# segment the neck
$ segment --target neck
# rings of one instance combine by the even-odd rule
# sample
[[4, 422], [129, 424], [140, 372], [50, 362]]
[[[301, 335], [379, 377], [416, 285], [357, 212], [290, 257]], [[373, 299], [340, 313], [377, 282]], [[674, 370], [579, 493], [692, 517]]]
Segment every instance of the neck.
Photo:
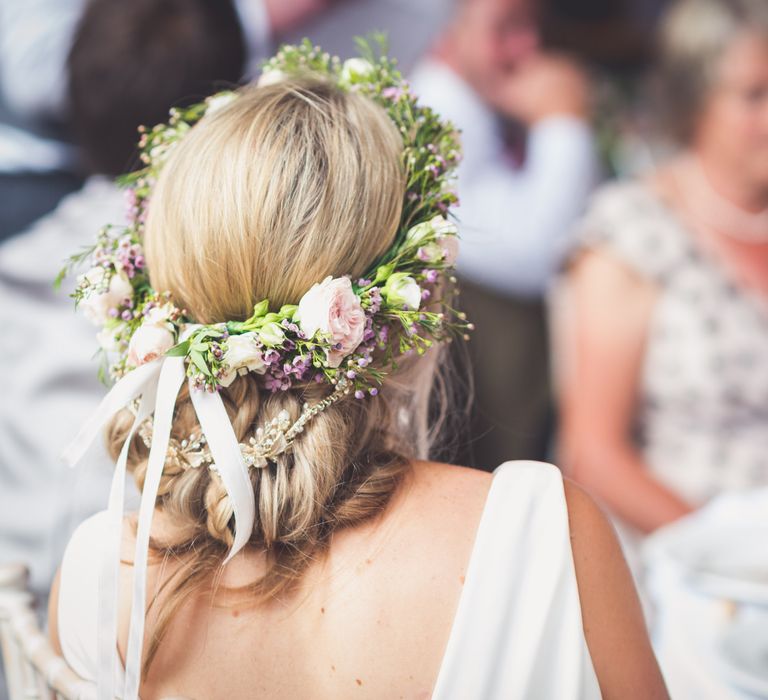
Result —
[[720, 163], [715, 163], [707, 154], [695, 153], [706, 179], [716, 193], [733, 205], [749, 213], [760, 213], [768, 210], [768, 187], [756, 184], [748, 180], [738, 168], [729, 168]]

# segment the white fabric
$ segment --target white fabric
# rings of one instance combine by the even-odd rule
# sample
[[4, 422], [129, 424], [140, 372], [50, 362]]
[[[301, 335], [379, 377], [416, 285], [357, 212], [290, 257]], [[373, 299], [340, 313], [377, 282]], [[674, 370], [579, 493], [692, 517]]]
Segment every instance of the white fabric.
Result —
[[[643, 551], [649, 591], [656, 613], [652, 634], [653, 645], [672, 698], [704, 700], [745, 700], [768, 696], [768, 668], [764, 661], [768, 645], [768, 580], [764, 574], [768, 569], [768, 487], [751, 491], [729, 493], [715, 498], [706, 506], [689, 516], [658, 530], [644, 542]], [[762, 662], [759, 670], [750, 668], [748, 661], [753, 649]], [[757, 634], [749, 623], [752, 617], [763, 632]], [[762, 686], [764, 693], [752, 693], [755, 686]]]
[[[157, 388], [157, 399], [154, 415], [152, 444], [150, 450], [139, 513], [134, 556], [131, 618], [129, 628], [126, 664], [126, 680], [124, 696], [127, 700], [137, 700], [140, 681], [146, 602], [146, 585], [151, 525], [163, 470], [167, 455], [177, 394], [185, 378], [184, 357], [168, 357], [163, 360]], [[104, 650], [99, 650], [103, 657], [108, 655], [103, 651], [107, 649], [114, 650], [117, 641], [104, 639]], [[102, 601], [106, 601], [114, 591], [100, 591]], [[113, 692], [103, 697], [112, 698], [117, 694]], [[118, 601], [113, 597], [113, 606]]]
[[529, 130], [525, 164], [518, 169], [508, 157], [498, 118], [463, 79], [447, 66], [434, 60], [424, 60], [410, 76], [413, 89], [421, 101], [455, 124], [461, 131], [464, 157], [458, 169], [459, 218], [461, 238], [457, 269], [463, 276], [477, 283], [509, 295], [539, 296], [546, 290], [567, 249], [573, 225], [585, 207], [588, 196], [597, 182], [599, 171], [592, 134], [586, 122], [566, 116], [547, 117]]
[[[560, 700], [594, 700], [601, 696], [584, 635], [568, 527], [567, 512], [560, 472], [554, 466], [531, 462], [507, 462], [496, 470], [477, 532], [463, 590], [433, 694], [433, 700], [553, 698]], [[98, 553], [109, 531], [108, 513], [99, 513], [83, 523], [73, 536], [63, 559], [58, 610], [59, 635], [65, 658], [84, 679], [93, 680], [96, 674], [97, 634]]]

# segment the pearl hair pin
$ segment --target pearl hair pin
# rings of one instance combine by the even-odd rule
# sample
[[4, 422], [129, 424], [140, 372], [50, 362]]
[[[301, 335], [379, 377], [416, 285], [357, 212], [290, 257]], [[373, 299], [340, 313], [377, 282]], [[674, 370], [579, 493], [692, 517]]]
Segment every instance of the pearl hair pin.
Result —
[[[292, 423], [289, 412], [284, 409], [265, 426], [257, 428], [255, 434], [239, 445], [243, 459], [247, 467], [259, 469], [266, 468], [271, 460], [291, 449], [295, 440], [304, 430], [307, 423], [351, 391], [348, 379], [340, 378], [331, 394], [314, 405], [304, 404], [301, 413], [296, 421]], [[207, 464], [212, 471], [217, 471], [213, 458], [204, 435], [193, 433], [180, 441], [171, 437], [166, 457], [166, 464], [171, 464], [180, 469], [201, 467]], [[141, 426], [139, 433], [144, 445], [149, 448], [152, 442], [153, 426], [152, 419], [147, 419]]]

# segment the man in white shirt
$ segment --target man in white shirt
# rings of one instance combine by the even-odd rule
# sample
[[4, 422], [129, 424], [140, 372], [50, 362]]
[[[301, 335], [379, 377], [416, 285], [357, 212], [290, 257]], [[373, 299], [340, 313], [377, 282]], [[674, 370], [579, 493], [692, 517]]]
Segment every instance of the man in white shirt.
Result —
[[421, 99], [461, 128], [464, 156], [458, 175], [459, 217], [462, 237], [458, 268], [463, 283], [462, 305], [477, 327], [470, 348], [474, 366], [475, 401], [473, 406], [470, 450], [461, 457], [475, 466], [492, 469], [505, 459], [545, 457], [549, 435], [550, 407], [548, 381], [547, 338], [543, 296], [565, 253], [572, 224], [581, 212], [598, 178], [597, 157], [588, 121], [589, 85], [584, 73], [570, 60], [541, 50], [534, 0], [460, 0], [454, 17], [430, 53], [411, 74], [412, 86]]

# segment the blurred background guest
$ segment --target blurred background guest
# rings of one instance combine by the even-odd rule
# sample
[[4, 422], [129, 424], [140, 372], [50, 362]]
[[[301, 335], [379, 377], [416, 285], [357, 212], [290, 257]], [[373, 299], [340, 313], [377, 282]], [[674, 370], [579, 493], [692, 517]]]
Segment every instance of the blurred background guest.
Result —
[[[0, 377], [5, 399], [0, 406], [0, 561], [25, 561], [31, 568], [33, 590], [44, 596], [69, 533], [83, 518], [103, 507], [111, 476], [104, 449], [95, 450], [83, 473], [66, 472], [59, 455], [105, 393], [94, 377], [94, 363], [88, 359], [93, 348], [93, 327], [87, 322], [74, 323], [72, 304], [64, 290], [57, 294], [51, 284], [66, 258], [92, 241], [94, 232], [106, 223], [121, 224], [128, 202], [111, 178], [136, 167], [137, 126], [166, 120], [169, 107], [197, 101], [221, 86], [235, 83], [241, 77], [246, 54], [237, 14], [230, 0], [134, 0], [128, 4], [111, 0], [91, 0], [79, 22], [68, 60], [67, 84], [71, 134], [75, 135], [89, 174], [82, 188], [66, 197], [50, 214], [0, 247], [0, 297], [13, 302], [0, 305], [3, 362]], [[39, 440], [41, 425], [47, 438]]]
[[411, 77], [415, 92], [461, 128], [465, 156], [458, 173], [459, 214], [462, 236], [458, 267], [462, 280], [462, 307], [477, 326], [470, 344], [474, 378], [474, 401], [469, 446], [458, 459], [464, 463], [491, 470], [506, 459], [545, 457], [551, 418], [546, 322], [542, 297], [563, 257], [574, 220], [581, 214], [599, 172], [588, 116], [590, 89], [583, 70], [570, 59], [541, 49], [538, 7], [533, 0], [461, 0], [450, 23]]
[[[78, 189], [87, 175], [69, 127], [70, 122], [66, 62], [78, 24], [88, 4], [87, 0], [0, 0], [0, 202], [0, 240], [15, 234], [52, 209], [63, 196]], [[233, 4], [243, 31], [247, 61], [244, 69], [248, 78], [257, 75], [259, 63], [272, 52], [273, 37], [279, 37], [331, 6], [336, 0], [234, 0]], [[119, 15], [121, 1], [115, 0], [110, 6]], [[162, 14], [162, 2], [157, 11]]]
[[564, 461], [574, 476], [605, 502], [622, 524], [629, 555], [636, 538], [691, 512], [721, 492], [768, 483], [768, 129], [768, 4], [762, 0], [679, 0], [670, 10], [661, 33], [659, 86], [668, 134], [680, 144], [679, 154], [641, 178], [608, 185], [596, 195], [580, 228], [580, 242], [569, 269], [561, 308], [559, 369]]

